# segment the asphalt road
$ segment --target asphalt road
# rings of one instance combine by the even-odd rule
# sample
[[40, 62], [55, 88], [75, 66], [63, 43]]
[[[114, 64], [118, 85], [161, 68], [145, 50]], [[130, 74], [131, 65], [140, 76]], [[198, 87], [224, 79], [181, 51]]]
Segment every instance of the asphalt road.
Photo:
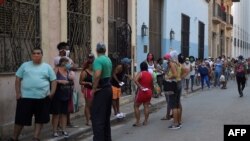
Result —
[[[183, 126], [181, 129], [175, 130], [168, 129], [168, 127], [171, 123], [171, 121], [164, 121], [160, 120], [166, 112], [166, 108], [164, 104], [162, 108], [158, 109], [150, 114], [149, 121], [148, 125], [144, 126], [136, 127], [131, 127], [135, 120], [132, 118], [112, 126], [112, 137], [113, 141], [223, 141], [224, 135], [223, 130], [225, 124], [246, 124], [250, 125], [250, 85], [246, 86], [244, 92], [244, 96], [240, 98], [237, 91], [236, 81], [230, 81], [226, 90], [215, 88], [207, 89], [198, 91], [190, 96], [182, 99], [183, 111]], [[81, 141], [92, 141], [92, 135], [89, 136], [83, 135], [72, 140]], [[143, 119], [143, 113], [142, 116]]]

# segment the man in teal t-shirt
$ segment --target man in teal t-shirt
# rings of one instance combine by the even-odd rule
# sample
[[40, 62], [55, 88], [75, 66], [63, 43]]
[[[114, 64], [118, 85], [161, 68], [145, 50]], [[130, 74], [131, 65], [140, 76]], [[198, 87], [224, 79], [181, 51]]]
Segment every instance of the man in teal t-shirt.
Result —
[[93, 72], [94, 70], [93, 79], [93, 88], [92, 92], [94, 97], [93, 100], [91, 110], [91, 116], [93, 132], [94, 134], [93, 141], [111, 141], [111, 137], [110, 118], [111, 114], [112, 98], [112, 90], [110, 81], [111, 77], [112, 69], [112, 63], [108, 56], [105, 55], [106, 50], [106, 46], [102, 43], [98, 43], [97, 46], [96, 50], [97, 52], [98, 58], [96, 58], [93, 64]]
[[[49, 112], [50, 98], [52, 98], [55, 92], [56, 88], [56, 77], [55, 73], [50, 65], [42, 62], [42, 58], [43, 54], [42, 49], [38, 48], [34, 48], [32, 51], [32, 61], [26, 62], [22, 64], [16, 73], [16, 78], [15, 85], [17, 105], [16, 106], [16, 114], [15, 119], [14, 134], [12, 140], [17, 140], [24, 126], [31, 126], [33, 114], [35, 117], [35, 128], [33, 140], [39, 140], [39, 136], [44, 123], [48, 123], [50, 119]], [[51, 91], [50, 88], [50, 83], [51, 85]]]

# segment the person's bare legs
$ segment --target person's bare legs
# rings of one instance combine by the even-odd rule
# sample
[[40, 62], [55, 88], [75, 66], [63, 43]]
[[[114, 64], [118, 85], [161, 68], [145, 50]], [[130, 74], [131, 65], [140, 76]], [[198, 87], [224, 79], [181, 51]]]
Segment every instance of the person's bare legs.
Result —
[[173, 111], [173, 125], [177, 126], [179, 123], [178, 122], [180, 114], [178, 113], [180, 112], [178, 108], [175, 108], [171, 111]]
[[117, 104], [116, 99], [113, 99], [112, 102], [113, 109], [114, 111], [114, 115], [117, 115], [118, 113], [117, 109], [117, 105], [116, 102]]
[[[54, 134], [56, 131], [57, 133], [57, 129], [59, 124], [59, 115], [57, 114], [58, 115], [54, 115], [56, 114], [52, 115], [52, 125]], [[62, 125], [61, 124], [61, 126], [62, 126]]]
[[143, 103], [144, 109], [144, 114], [145, 118], [143, 124], [144, 125], [146, 125], [148, 121], [149, 113], [149, 103], [147, 102], [148, 103]]
[[135, 125], [139, 125], [140, 123], [140, 111], [139, 110], [140, 104], [136, 103], [134, 105], [134, 112], [136, 120], [136, 121]]
[[14, 140], [18, 140], [19, 135], [20, 135], [22, 130], [24, 126], [22, 125], [15, 124], [14, 127], [14, 133], [13, 138]]
[[67, 116], [67, 125], [70, 126], [71, 126], [70, 115], [70, 113], [68, 113]]
[[34, 138], [38, 139], [40, 135], [42, 127], [43, 127], [43, 124], [40, 124], [36, 123], [35, 125], [35, 129]]
[[116, 102], [117, 113], [121, 113], [120, 112], [119, 105], [120, 107], [119, 101], [119, 97], [118, 99], [117, 97]]
[[178, 120], [178, 124], [181, 124], [182, 122], [182, 106], [180, 102], [180, 105], [178, 109], [179, 116]]
[[85, 103], [86, 103], [84, 112], [86, 120], [86, 125], [91, 125], [89, 124], [90, 118], [90, 111], [91, 101], [86, 98], [85, 99]]
[[60, 115], [61, 119], [60, 117], [60, 123], [62, 127], [62, 130], [65, 131], [66, 130], [67, 122], [67, 115], [66, 114], [62, 114]]

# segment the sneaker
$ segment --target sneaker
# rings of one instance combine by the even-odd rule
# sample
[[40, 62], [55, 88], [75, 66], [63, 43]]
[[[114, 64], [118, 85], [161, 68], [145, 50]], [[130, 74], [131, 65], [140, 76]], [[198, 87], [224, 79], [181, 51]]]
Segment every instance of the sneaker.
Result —
[[127, 117], [126, 116], [126, 114], [124, 113], [120, 113], [120, 116], [123, 118]]
[[121, 118], [121, 114], [119, 113], [114, 116], [117, 118]]
[[182, 128], [178, 125], [172, 125], [167, 128], [171, 129], [175, 129], [174, 130]]
[[53, 137], [59, 137], [59, 136], [58, 132], [54, 132], [53, 135]]
[[179, 123], [178, 127], [179, 125], [180, 129], [182, 127], [182, 123]]
[[67, 132], [66, 131], [62, 131], [63, 136], [66, 138], [70, 137], [69, 136]]

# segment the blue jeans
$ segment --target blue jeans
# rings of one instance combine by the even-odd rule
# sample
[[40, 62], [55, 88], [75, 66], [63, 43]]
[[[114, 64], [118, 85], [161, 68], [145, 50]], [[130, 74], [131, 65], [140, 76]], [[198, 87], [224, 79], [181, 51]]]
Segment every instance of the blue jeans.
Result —
[[193, 90], [194, 80], [195, 75], [191, 75], [190, 77], [191, 81], [191, 90]]
[[215, 72], [215, 77], [214, 84], [215, 88], [216, 86], [220, 86], [220, 81], [219, 81], [221, 74], [221, 72]]
[[204, 85], [204, 81], [205, 81], [208, 87], [209, 88], [210, 88], [210, 84], [209, 80], [208, 75], [204, 75], [206, 76], [201, 76], [201, 85], [203, 90]]

